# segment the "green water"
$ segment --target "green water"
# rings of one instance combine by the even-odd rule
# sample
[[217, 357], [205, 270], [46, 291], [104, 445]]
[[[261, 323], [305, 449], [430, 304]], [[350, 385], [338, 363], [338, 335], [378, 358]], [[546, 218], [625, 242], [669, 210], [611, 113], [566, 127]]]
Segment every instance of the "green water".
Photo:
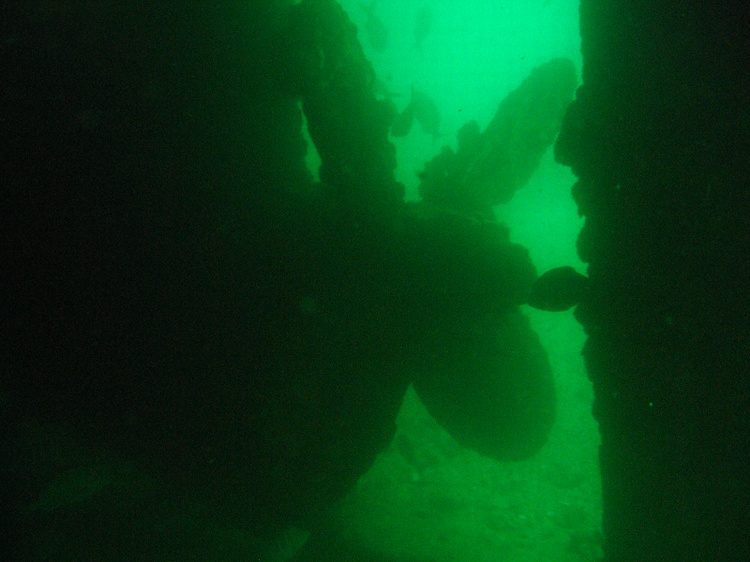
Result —
[[[351, 536], [377, 550], [404, 559], [477, 562], [486, 560], [531, 561], [591, 561], [600, 556], [600, 487], [596, 457], [599, 435], [590, 413], [592, 393], [580, 353], [585, 336], [571, 313], [544, 313], [524, 307], [550, 356], [558, 391], [558, 417], [549, 442], [540, 454], [528, 461], [503, 465], [461, 448], [429, 417], [413, 392], [408, 393], [398, 421], [397, 437], [341, 507], [340, 523]], [[423, 0], [410, 1], [378, 0], [374, 12], [389, 31], [386, 49], [375, 49], [367, 39], [367, 15], [360, 2], [348, 0], [341, 3], [359, 28], [359, 38], [375, 70], [400, 110], [408, 104], [412, 86], [430, 95], [441, 112], [441, 136], [435, 139], [417, 127], [405, 137], [393, 138], [398, 155], [397, 179], [407, 186], [407, 199], [419, 200], [417, 171], [445, 145], [456, 148], [455, 133], [461, 125], [474, 118], [483, 130], [494, 115], [499, 102], [537, 66], [562, 55], [581, 65], [577, 2], [557, 0], [514, 2]], [[539, 273], [564, 264], [586, 271], [575, 252], [575, 239], [582, 224], [569, 193], [575, 179], [568, 169], [555, 163], [550, 149], [529, 184], [508, 203], [494, 208], [498, 219], [510, 226], [512, 240], [528, 247]], [[431, 28], [418, 49], [414, 49], [416, 19], [426, 5], [431, 13]]]

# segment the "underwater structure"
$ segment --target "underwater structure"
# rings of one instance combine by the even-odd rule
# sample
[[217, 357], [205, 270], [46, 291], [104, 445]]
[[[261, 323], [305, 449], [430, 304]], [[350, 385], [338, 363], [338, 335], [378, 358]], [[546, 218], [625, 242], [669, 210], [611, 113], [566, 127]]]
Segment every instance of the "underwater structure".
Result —
[[748, 241], [749, 110], [746, 32], [750, 11], [729, 2], [688, 2], [669, 8], [658, 2], [619, 3], [581, 0], [583, 84], [569, 110], [555, 149], [557, 160], [570, 166], [579, 179], [572, 193], [586, 221], [578, 241], [579, 257], [588, 263], [589, 293], [576, 312], [589, 337], [583, 352], [595, 392], [594, 414], [600, 426], [606, 560], [614, 562], [640, 560], [737, 560], [747, 558], [750, 486], [747, 464], [750, 454], [749, 381], [746, 370], [750, 351]]
[[[393, 437], [395, 416], [407, 386], [413, 383], [431, 413], [463, 444], [499, 459], [526, 458], [543, 446], [556, 410], [548, 360], [520, 310], [537, 275], [524, 248], [511, 242], [504, 226], [463, 212], [451, 190], [448, 205], [407, 205], [395, 176], [395, 150], [387, 138], [394, 108], [373, 94], [375, 79], [345, 13], [331, 0], [171, 3], [10, 2], [2, 22], [6, 112], [2, 121], [3, 275], [7, 309], [2, 325], [0, 516], [10, 560], [244, 560], [266, 555], [289, 559], [277, 543], [294, 527], [313, 530], [327, 507], [346, 492]], [[743, 560], [748, 544], [750, 439], [748, 357], [750, 353], [748, 183], [750, 179], [750, 83], [745, 35], [750, 16], [740, 4], [691, 1], [675, 5], [582, 1], [583, 83], [565, 114], [554, 153], [579, 176], [572, 193], [586, 221], [577, 248], [589, 271], [570, 302], [588, 335], [584, 358], [597, 395], [593, 413], [600, 425], [606, 561]], [[304, 165], [303, 113], [323, 163], [316, 184]], [[518, 187], [514, 181], [462, 207], [482, 210]], [[507, 369], [489, 394], [483, 373]], [[464, 140], [480, 142], [481, 132], [468, 128]], [[510, 398], [499, 412], [492, 396]], [[461, 408], [445, 398], [461, 392]], [[481, 158], [480, 177], [493, 173]], [[511, 362], [502, 351], [521, 349]]]

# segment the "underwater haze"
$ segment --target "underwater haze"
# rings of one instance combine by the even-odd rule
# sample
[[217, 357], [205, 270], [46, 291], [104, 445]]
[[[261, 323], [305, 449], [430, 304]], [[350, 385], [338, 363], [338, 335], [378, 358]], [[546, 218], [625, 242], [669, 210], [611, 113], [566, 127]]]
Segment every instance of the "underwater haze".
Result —
[[[413, 391], [407, 394], [399, 419], [397, 437], [345, 501], [338, 516], [343, 535], [399, 560], [462, 561], [595, 561], [601, 557], [601, 503], [597, 455], [598, 431], [591, 415], [592, 391], [580, 354], [585, 335], [571, 312], [551, 313], [524, 308], [550, 357], [558, 393], [558, 414], [548, 445], [532, 459], [506, 465], [461, 448], [428, 414]], [[456, 150], [456, 131], [471, 119], [484, 131], [501, 103], [537, 66], [560, 56], [573, 61], [580, 77], [581, 61], [577, 2], [570, 0], [493, 1], [411, 0], [343, 0], [341, 4], [358, 27], [358, 38], [378, 77], [382, 96], [391, 98], [400, 112], [409, 107], [414, 90], [431, 97], [440, 114], [438, 134], [433, 134], [415, 120], [407, 134], [391, 135], [397, 150], [397, 179], [405, 185], [407, 200], [419, 200], [419, 171], [446, 145]], [[565, 264], [586, 272], [575, 251], [576, 238], [582, 224], [570, 194], [575, 178], [568, 168], [555, 163], [550, 147], [530, 181], [507, 203], [494, 207], [498, 220], [509, 225], [512, 240], [527, 247], [539, 273]], [[378, 31], [374, 42], [367, 31]]]
[[[471, 119], [476, 120], [482, 129], [489, 123], [500, 101], [526, 77], [532, 69], [553, 58], [565, 57], [573, 61], [580, 71], [581, 62], [577, 2], [569, 0], [494, 1], [490, 0], [469, 0], [465, 2], [453, 2], [449, 0], [376, 0], [372, 16], [380, 19], [387, 31], [387, 45], [382, 51], [375, 49], [368, 37], [367, 29], [369, 0], [343, 0], [341, 4], [359, 28], [359, 39], [379, 78], [393, 95], [399, 109], [408, 104], [412, 87], [426, 93], [436, 102], [441, 114], [441, 136], [431, 144], [429, 135], [420, 134], [397, 140], [399, 162], [398, 179], [406, 184], [408, 196], [415, 196], [416, 170], [444, 144], [455, 146], [455, 135], [459, 127]], [[418, 47], [415, 35], [422, 13], [429, 13], [429, 25]]]

